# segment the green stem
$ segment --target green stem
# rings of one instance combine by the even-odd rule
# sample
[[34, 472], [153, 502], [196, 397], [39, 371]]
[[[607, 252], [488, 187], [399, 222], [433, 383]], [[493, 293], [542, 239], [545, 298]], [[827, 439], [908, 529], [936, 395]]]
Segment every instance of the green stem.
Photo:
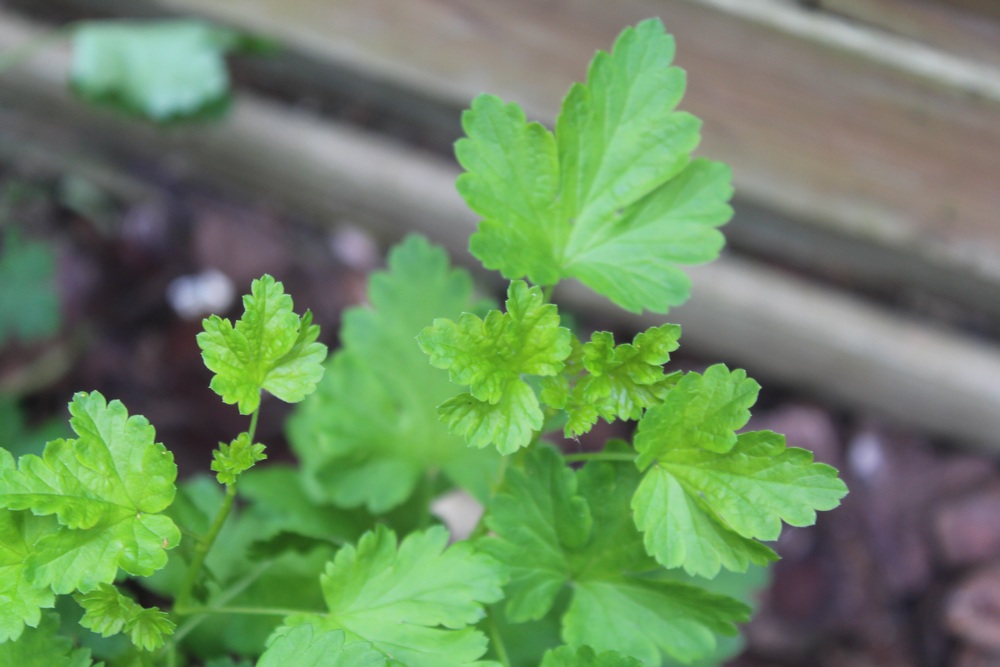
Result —
[[49, 33], [28, 41], [0, 54], [0, 73], [29, 59], [36, 53], [54, 44], [67, 38], [78, 26], [78, 22], [71, 22]]
[[615, 462], [634, 462], [636, 458], [635, 454], [624, 452], [594, 452], [590, 453], [586, 453], [568, 454], [563, 457], [568, 462], [602, 461]]
[[226, 494], [222, 504], [208, 532], [196, 547], [194, 557], [189, 567], [174, 606], [174, 612], [181, 615], [187, 615], [194, 587], [204, 565], [205, 560], [208, 554], [231, 511], [236, 495], [235, 484], [226, 485]]
[[258, 408], [252, 413], [250, 426], [248, 430], [249, 441], [253, 444], [256, 430], [257, 428], [258, 417], [260, 412], [260, 407], [258, 404]]
[[495, 619], [495, 614], [487, 610], [488, 625], [491, 644], [501, 664], [505, 667], [511, 667], [511, 662], [498, 625]]
[[204, 607], [193, 607], [188, 610], [191, 614], [205, 615], [210, 614], [262, 615], [265, 616], [287, 616], [297, 614], [313, 614], [318, 613], [317, 610], [287, 609], [283, 608], [253, 607], [246, 607], [206, 606]]
[[555, 284], [551, 284], [553, 285], [548, 285], [543, 288], [543, 302], [547, 304], [551, 302], [551, 298], [554, 290]]

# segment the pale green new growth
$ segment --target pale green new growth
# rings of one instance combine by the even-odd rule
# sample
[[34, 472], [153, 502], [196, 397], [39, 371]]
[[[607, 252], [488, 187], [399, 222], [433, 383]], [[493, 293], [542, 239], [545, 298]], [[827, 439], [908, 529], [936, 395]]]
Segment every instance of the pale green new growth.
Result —
[[433, 366], [448, 370], [453, 383], [469, 386], [469, 393], [457, 396], [441, 405], [438, 412], [454, 433], [463, 435], [473, 447], [484, 447], [494, 443], [502, 454], [509, 454], [529, 444], [534, 433], [542, 427], [543, 415], [538, 398], [523, 376], [554, 376], [562, 371], [565, 359], [570, 355], [572, 334], [561, 326], [557, 308], [545, 302], [539, 287], [529, 287], [522, 281], [513, 281], [509, 287], [506, 312], [490, 311], [484, 320], [471, 313], [465, 313], [457, 320], [437, 319], [419, 335], [417, 340]]
[[526, 278], [539, 285], [553, 285], [563, 278], [574, 277], [627, 310], [664, 312], [687, 299], [691, 281], [677, 265], [702, 263], [715, 259], [724, 241], [716, 228], [729, 220], [730, 172], [725, 165], [689, 157], [698, 144], [700, 123], [694, 116], [674, 110], [685, 90], [685, 72], [671, 65], [675, 44], [658, 20], [649, 20], [622, 32], [611, 54], [598, 52], [590, 68], [587, 83], [574, 85], [564, 101], [554, 134], [537, 123], [527, 123], [522, 109], [490, 95], [479, 96], [462, 118], [467, 137], [456, 144], [456, 154], [465, 171], [456, 184], [465, 201], [483, 218], [469, 248], [488, 268], [500, 270], [506, 278]]
[[514, 622], [540, 618], [550, 610], [560, 592], [567, 586], [573, 592], [562, 622], [562, 639], [575, 648], [587, 645], [599, 651], [616, 651], [649, 664], [659, 664], [666, 655], [687, 662], [711, 654], [716, 646], [715, 634], [735, 634], [734, 623], [746, 620], [749, 611], [742, 603], [682, 583], [658, 581], [647, 575], [656, 568], [629, 516], [628, 507], [639, 476], [629, 464], [589, 463], [577, 474], [567, 468], [558, 452], [543, 446], [529, 451], [524, 470], [508, 470], [505, 486], [488, 509], [487, 525], [495, 535], [480, 541], [481, 548], [506, 566], [512, 580], [507, 587], [507, 614]]
[[278, 633], [270, 638], [267, 650], [261, 656], [255, 667], [348, 667], [388, 667], [388, 661], [384, 654], [377, 651], [367, 642], [358, 641], [348, 642], [345, 633], [339, 630], [321, 631], [309, 624], [286, 628], [281, 628]]
[[755, 540], [775, 540], [779, 536], [782, 521], [794, 526], [813, 525], [816, 511], [834, 509], [848, 490], [833, 467], [813, 462], [812, 453], [802, 449], [786, 448], [783, 436], [766, 431], [740, 434], [729, 452], [717, 453], [681, 441], [663, 442], [655, 455], [655, 462], [647, 471], [632, 501], [636, 524], [645, 534], [646, 547], [664, 567], [683, 567], [688, 573], [711, 578], [722, 568], [744, 572], [749, 563], [764, 564], [776, 558], [772, 551]]
[[286, 618], [287, 625], [313, 624], [317, 630], [343, 630], [349, 641], [367, 641], [382, 654], [410, 667], [457, 667], [476, 664], [487, 648], [486, 638], [471, 626], [484, 616], [482, 605], [500, 600], [502, 579], [496, 564], [487, 556], [475, 553], [468, 542], [461, 542], [448, 546], [448, 532], [442, 527], [411, 533], [398, 546], [395, 534], [382, 525], [361, 537], [357, 546], [343, 547], [328, 566], [320, 581], [329, 612], [322, 614], [302, 614]]
[[372, 512], [386, 512], [407, 500], [421, 481], [440, 472], [484, 501], [496, 477], [500, 458], [496, 451], [471, 449], [439, 420], [435, 409], [457, 391], [446, 375], [430, 366], [414, 338], [436, 317], [456, 317], [474, 307], [471, 278], [466, 271], [451, 268], [445, 251], [413, 235], [389, 253], [388, 271], [373, 274], [368, 292], [371, 306], [351, 308], [343, 315], [342, 348], [332, 355], [316, 393], [305, 401], [289, 421], [289, 438], [315, 493], [342, 506], [366, 505]]
[[172, 521], [161, 513], [173, 501], [176, 470], [171, 454], [155, 440], [154, 428], [141, 416], [129, 417], [124, 406], [118, 401], [107, 403], [102, 395], [78, 393], [70, 405], [71, 425], [79, 437], [74, 440], [56, 440], [47, 444], [42, 457], [23, 455], [16, 469], [8, 452], [0, 449], [0, 508], [31, 511], [36, 515], [55, 515], [61, 527], [36, 541], [24, 562], [24, 575], [37, 588], [50, 587], [56, 593], [87, 591], [114, 580], [119, 567], [132, 575], [148, 575], [166, 564], [166, 550], [177, 545], [181, 535]]
[[293, 301], [284, 291], [281, 283], [266, 275], [252, 283], [251, 294], [243, 297], [244, 313], [234, 326], [227, 320], [214, 315], [203, 321], [204, 332], [197, 335], [205, 365], [215, 374], [209, 386], [228, 404], [237, 404], [241, 414], [251, 414], [259, 407], [261, 390], [265, 390], [282, 400], [291, 403], [299, 402], [312, 392], [323, 374], [322, 361], [326, 358], [327, 346], [316, 342], [320, 328], [312, 324], [312, 316], [308, 310], [301, 318], [293, 312]]
[[237, 33], [194, 20], [181, 20], [148, 22], [126, 21], [94, 21], [83, 23], [73, 32], [74, 52], [71, 79], [74, 90], [88, 100], [111, 104], [124, 110], [158, 121], [194, 116], [224, 105], [229, 93], [229, 78], [223, 55], [238, 44]]
[[156, 608], [145, 608], [120, 593], [116, 587], [108, 584], [101, 584], [98, 588], [86, 593], [80, 593], [73, 596], [85, 612], [80, 621], [80, 625], [106, 637], [123, 632], [127, 633], [135, 646], [147, 651], [153, 650], [162, 646], [166, 637], [173, 633], [175, 626], [165, 613]]
[[211, 469], [217, 473], [217, 478], [220, 484], [231, 485], [235, 483], [238, 476], [243, 472], [251, 468], [254, 464], [267, 458], [264, 445], [259, 443], [252, 443], [248, 432], [243, 432], [228, 445], [219, 442], [219, 447], [213, 453], [214, 460], [211, 464]]

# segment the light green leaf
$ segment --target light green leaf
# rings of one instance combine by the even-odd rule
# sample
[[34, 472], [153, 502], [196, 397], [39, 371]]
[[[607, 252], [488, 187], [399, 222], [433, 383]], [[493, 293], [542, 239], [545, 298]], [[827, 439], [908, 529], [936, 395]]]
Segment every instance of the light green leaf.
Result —
[[[56, 598], [47, 586], [37, 587], [28, 578], [25, 571], [25, 564], [39, 540], [59, 529], [56, 520], [51, 517], [37, 517], [28, 512], [18, 512], [0, 509], [0, 643], [16, 639], [20, 636], [25, 626], [37, 627], [40, 621], [42, 608], [52, 608]], [[13, 468], [13, 462], [9, 457], [0, 455], [0, 468]]]
[[27, 628], [17, 640], [0, 643], [0, 665], [15, 667], [91, 667], [90, 649], [74, 649], [71, 639], [58, 635], [59, 625], [59, 616], [52, 612], [44, 614], [37, 628]]
[[660, 405], [651, 408], [639, 423], [634, 445], [640, 454], [638, 464], [642, 469], [669, 447], [697, 447], [723, 454], [736, 444], [736, 431], [747, 423], [750, 417], [749, 409], [756, 401], [760, 386], [742, 370], [729, 371], [723, 364], [708, 367], [703, 376], [692, 371], [679, 380]]
[[53, 250], [46, 244], [22, 240], [20, 234], [13, 229], [3, 233], [0, 242], [0, 345], [10, 338], [30, 340], [51, 336], [57, 331], [60, 321], [59, 301], [55, 283], [55, 258]]
[[36, 515], [55, 515], [64, 529], [40, 538], [25, 563], [27, 576], [37, 587], [50, 586], [55, 593], [90, 590], [100, 584], [113, 581], [119, 567], [131, 574], [145, 577], [166, 563], [166, 550], [177, 545], [181, 535], [171, 520], [160, 514], [174, 499], [176, 471], [172, 455], [156, 441], [153, 427], [141, 416], [130, 417], [120, 401], [107, 402], [98, 392], [77, 394], [70, 405], [72, 429], [80, 436], [74, 440], [58, 440], [48, 443], [42, 456], [22, 455], [15, 470], [7, 453], [0, 452], [9, 462], [0, 467], [0, 507], [16, 510], [30, 509]]
[[448, 533], [442, 526], [410, 534], [398, 546], [395, 533], [380, 525], [376, 530], [363, 536], [356, 547], [345, 546], [328, 565], [320, 582], [329, 611], [325, 614], [302, 614], [286, 618], [287, 625], [313, 624], [318, 630], [343, 630], [348, 641], [367, 641], [382, 654], [410, 667], [452, 667], [477, 664], [487, 645], [485, 637], [471, 626], [485, 616], [482, 605], [500, 600], [502, 579], [496, 563], [487, 556], [475, 553], [469, 543], [457, 543], [448, 547]]
[[344, 631], [336, 630], [320, 632], [308, 624], [283, 629], [269, 640], [268, 646], [255, 667], [287, 667], [291, 665], [298, 667], [387, 667], [388, 663], [386, 656], [376, 650], [368, 643], [359, 641], [347, 642]]
[[121, 594], [116, 587], [108, 584], [102, 584], [97, 588], [86, 593], [79, 593], [73, 596], [85, 612], [80, 621], [80, 625], [106, 637], [124, 632], [128, 633], [133, 644], [140, 649], [147, 651], [155, 650], [163, 645], [166, 637], [173, 633], [175, 626], [165, 613], [156, 608], [145, 608]]
[[228, 103], [230, 82], [223, 54], [239, 46], [239, 36], [235, 33], [194, 19], [165, 21], [91, 21], [80, 24], [73, 32], [74, 54], [71, 75], [72, 87], [77, 94], [90, 101], [104, 104], [160, 122], [209, 114], [223, 110]]
[[289, 439], [310, 483], [310, 493], [343, 506], [365, 505], [373, 512], [385, 512], [403, 503], [413, 492], [421, 478], [443, 472], [447, 478], [484, 500], [498, 472], [499, 456], [495, 451], [470, 449], [460, 437], [453, 435], [437, 417], [436, 408], [457, 391], [445, 374], [431, 367], [415, 341], [417, 334], [436, 317], [454, 317], [473, 308], [471, 279], [465, 271], [450, 268], [445, 251], [414, 235], [389, 253], [389, 271], [373, 274], [369, 290], [370, 307], [352, 308], [345, 313], [341, 337], [344, 347], [332, 356], [316, 394], [298, 406], [289, 423]]
[[583, 646], [575, 650], [571, 647], [563, 646], [545, 653], [540, 667], [643, 667], [643, 663], [634, 658], [625, 656], [618, 653], [609, 651], [597, 654], [588, 646]]
[[238, 476], [243, 472], [251, 468], [255, 463], [266, 459], [267, 457], [264, 453], [265, 448], [263, 444], [251, 442], [249, 433], [243, 432], [228, 445], [219, 442], [219, 448], [213, 452], [214, 459], [211, 465], [211, 470], [215, 471], [220, 484], [230, 485], [235, 483]]
[[676, 325], [666, 324], [638, 334], [632, 344], [614, 345], [613, 335], [608, 332], [596, 332], [582, 348], [582, 367], [586, 371], [576, 382], [568, 398], [566, 408], [570, 418], [564, 431], [567, 437], [576, 437], [590, 430], [599, 417], [610, 423], [616, 420], [638, 420], [646, 409], [660, 404], [678, 379], [677, 374], [665, 374], [662, 367], [669, 359], [670, 352], [677, 350], [680, 328]]
[[772, 551], [754, 540], [775, 540], [779, 536], [782, 520], [796, 527], [814, 524], [817, 510], [828, 510], [837, 506], [848, 490], [832, 467], [813, 462], [811, 452], [785, 447], [784, 437], [770, 432], [741, 433], [734, 448], [724, 453], [718, 453], [680, 442], [661, 453], [645, 475], [632, 502], [636, 525], [644, 532], [647, 549], [666, 567], [682, 567], [690, 574], [712, 578], [721, 567], [742, 572], [751, 563], [761, 565], [776, 558]]
[[[717, 634], [735, 634], [734, 623], [746, 620], [749, 609], [740, 602], [684, 584], [659, 580], [648, 575], [657, 569], [629, 515], [629, 503], [640, 477], [632, 465], [591, 462], [575, 473], [566, 467], [561, 456], [552, 448], [535, 447], [526, 454], [524, 470], [509, 469], [503, 488], [489, 507], [486, 522], [494, 536], [481, 539], [479, 547], [502, 563], [509, 573], [507, 612], [513, 621], [538, 618], [548, 612], [561, 590], [570, 590], [570, 600], [562, 622], [562, 639], [575, 648], [587, 645], [598, 651], [616, 651], [649, 664], [659, 664], [667, 655], [687, 662], [714, 652]], [[610, 451], [617, 453], [629, 451], [624, 443], [615, 443]]]
[[623, 31], [610, 54], [599, 51], [591, 65], [586, 84], [575, 84], [565, 99], [554, 135], [537, 123], [527, 123], [521, 108], [483, 94], [462, 117], [466, 138], [456, 144], [456, 155], [467, 172], [458, 178], [457, 188], [471, 208], [483, 218], [469, 248], [488, 268], [500, 270], [507, 279], [526, 277], [536, 284], [549, 285], [571, 276], [629, 310], [663, 312], [687, 299], [691, 282], [677, 265], [710, 262], [722, 248], [723, 238], [715, 228], [729, 220], [730, 172], [724, 165], [689, 157], [699, 142], [700, 121], [688, 114], [674, 110], [685, 90], [685, 72], [673, 66], [674, 42], [655, 18]]
[[538, 399], [523, 376], [555, 376], [563, 370], [564, 361], [571, 353], [572, 333], [561, 326], [557, 308], [546, 303], [539, 287], [529, 287], [522, 281], [513, 281], [509, 286], [506, 312], [490, 311], [484, 320], [471, 313], [465, 313], [456, 321], [438, 318], [416, 338], [434, 367], [448, 370], [453, 383], [469, 386], [469, 394], [443, 405], [440, 414], [453, 432], [465, 436], [474, 446], [482, 447], [494, 442], [501, 453], [508, 454], [530, 443], [532, 432], [542, 428], [543, 416]]
[[309, 311], [301, 318], [293, 313], [293, 299], [284, 293], [283, 285], [267, 274], [251, 284], [251, 294], [243, 297], [245, 311], [234, 327], [229, 320], [214, 315], [203, 321], [204, 331], [196, 336], [206, 367], [215, 374], [210, 386], [228, 404], [237, 404], [241, 414], [251, 414], [259, 407], [261, 390], [266, 390], [284, 402], [297, 403], [312, 393], [323, 374], [322, 362], [326, 356], [327, 346], [316, 342], [320, 328], [312, 324], [312, 317]]

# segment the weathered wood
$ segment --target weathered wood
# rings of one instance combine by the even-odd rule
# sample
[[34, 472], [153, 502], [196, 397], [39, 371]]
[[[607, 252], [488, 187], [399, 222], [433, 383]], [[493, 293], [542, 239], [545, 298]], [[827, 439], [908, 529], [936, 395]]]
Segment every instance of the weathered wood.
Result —
[[[71, 101], [61, 85], [60, 54], [55, 53], [24, 68], [0, 74], [0, 105], [22, 117], [18, 131], [41, 142], [52, 136], [66, 155], [110, 145], [119, 153], [159, 159], [188, 175], [257, 197], [264, 197], [308, 214], [320, 224], [335, 224], [343, 215], [376, 223], [387, 237], [397, 237], [414, 228], [424, 232], [467, 262], [465, 243], [475, 221], [453, 190], [456, 167], [447, 161], [318, 119], [302, 112], [249, 96], [241, 96], [229, 121], [218, 126], [162, 131], [97, 112]], [[757, 376], [777, 378], [863, 411], [877, 411], [936, 434], [1000, 450], [996, 413], [1000, 402], [1000, 349], [884, 311], [860, 301], [750, 262], [726, 258], [696, 271], [694, 300], [673, 313], [685, 328], [685, 345], [716, 358], [745, 365]], [[595, 313], [607, 302], [573, 286], [559, 291], [560, 302]], [[0, 14], [0, 49], [31, 32], [26, 26]], [[645, 325], [649, 319], [627, 319], [616, 309], [608, 323]], [[77, 137], [69, 142], [65, 127], [75, 127]], [[62, 134], [51, 135], [52, 124], [60, 125]], [[43, 128], [32, 135], [25, 132], [31, 127]]]
[[[996, 299], [976, 297], [1000, 288], [1000, 225], [996, 225], [996, 176], [1000, 169], [1000, 69], [989, 64], [1000, 60], [1000, 43], [979, 43], [997, 57], [976, 61], [937, 47], [822, 15], [789, 0], [582, 0], [462, 2], [375, 0], [245, 0], [236, 4], [204, 0], [157, 0], [155, 7], [179, 13], [196, 13], [278, 37], [320, 72], [328, 65], [409, 93], [402, 103], [431, 99], [450, 109], [463, 108], [476, 93], [487, 90], [522, 103], [534, 117], [551, 123], [568, 83], [580, 78], [594, 48], [607, 48], [622, 26], [648, 16], [660, 16], [679, 39], [678, 63], [689, 70], [690, 87], [683, 106], [705, 119], [703, 153], [732, 164], [739, 197], [837, 237], [886, 251], [885, 264], [904, 265], [923, 287], [942, 295], [941, 285], [970, 283], [977, 288], [947, 295], [981, 309], [995, 309]], [[75, 4], [134, 11], [125, 0], [76, 0]]]

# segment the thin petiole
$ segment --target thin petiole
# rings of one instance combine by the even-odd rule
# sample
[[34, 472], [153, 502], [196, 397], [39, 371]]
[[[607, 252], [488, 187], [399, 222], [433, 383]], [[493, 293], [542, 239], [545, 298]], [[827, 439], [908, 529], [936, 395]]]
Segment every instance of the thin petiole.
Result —
[[563, 457], [568, 462], [604, 461], [611, 462], [634, 462], [636, 458], [635, 454], [624, 452], [592, 452], [586, 453], [568, 454]]

